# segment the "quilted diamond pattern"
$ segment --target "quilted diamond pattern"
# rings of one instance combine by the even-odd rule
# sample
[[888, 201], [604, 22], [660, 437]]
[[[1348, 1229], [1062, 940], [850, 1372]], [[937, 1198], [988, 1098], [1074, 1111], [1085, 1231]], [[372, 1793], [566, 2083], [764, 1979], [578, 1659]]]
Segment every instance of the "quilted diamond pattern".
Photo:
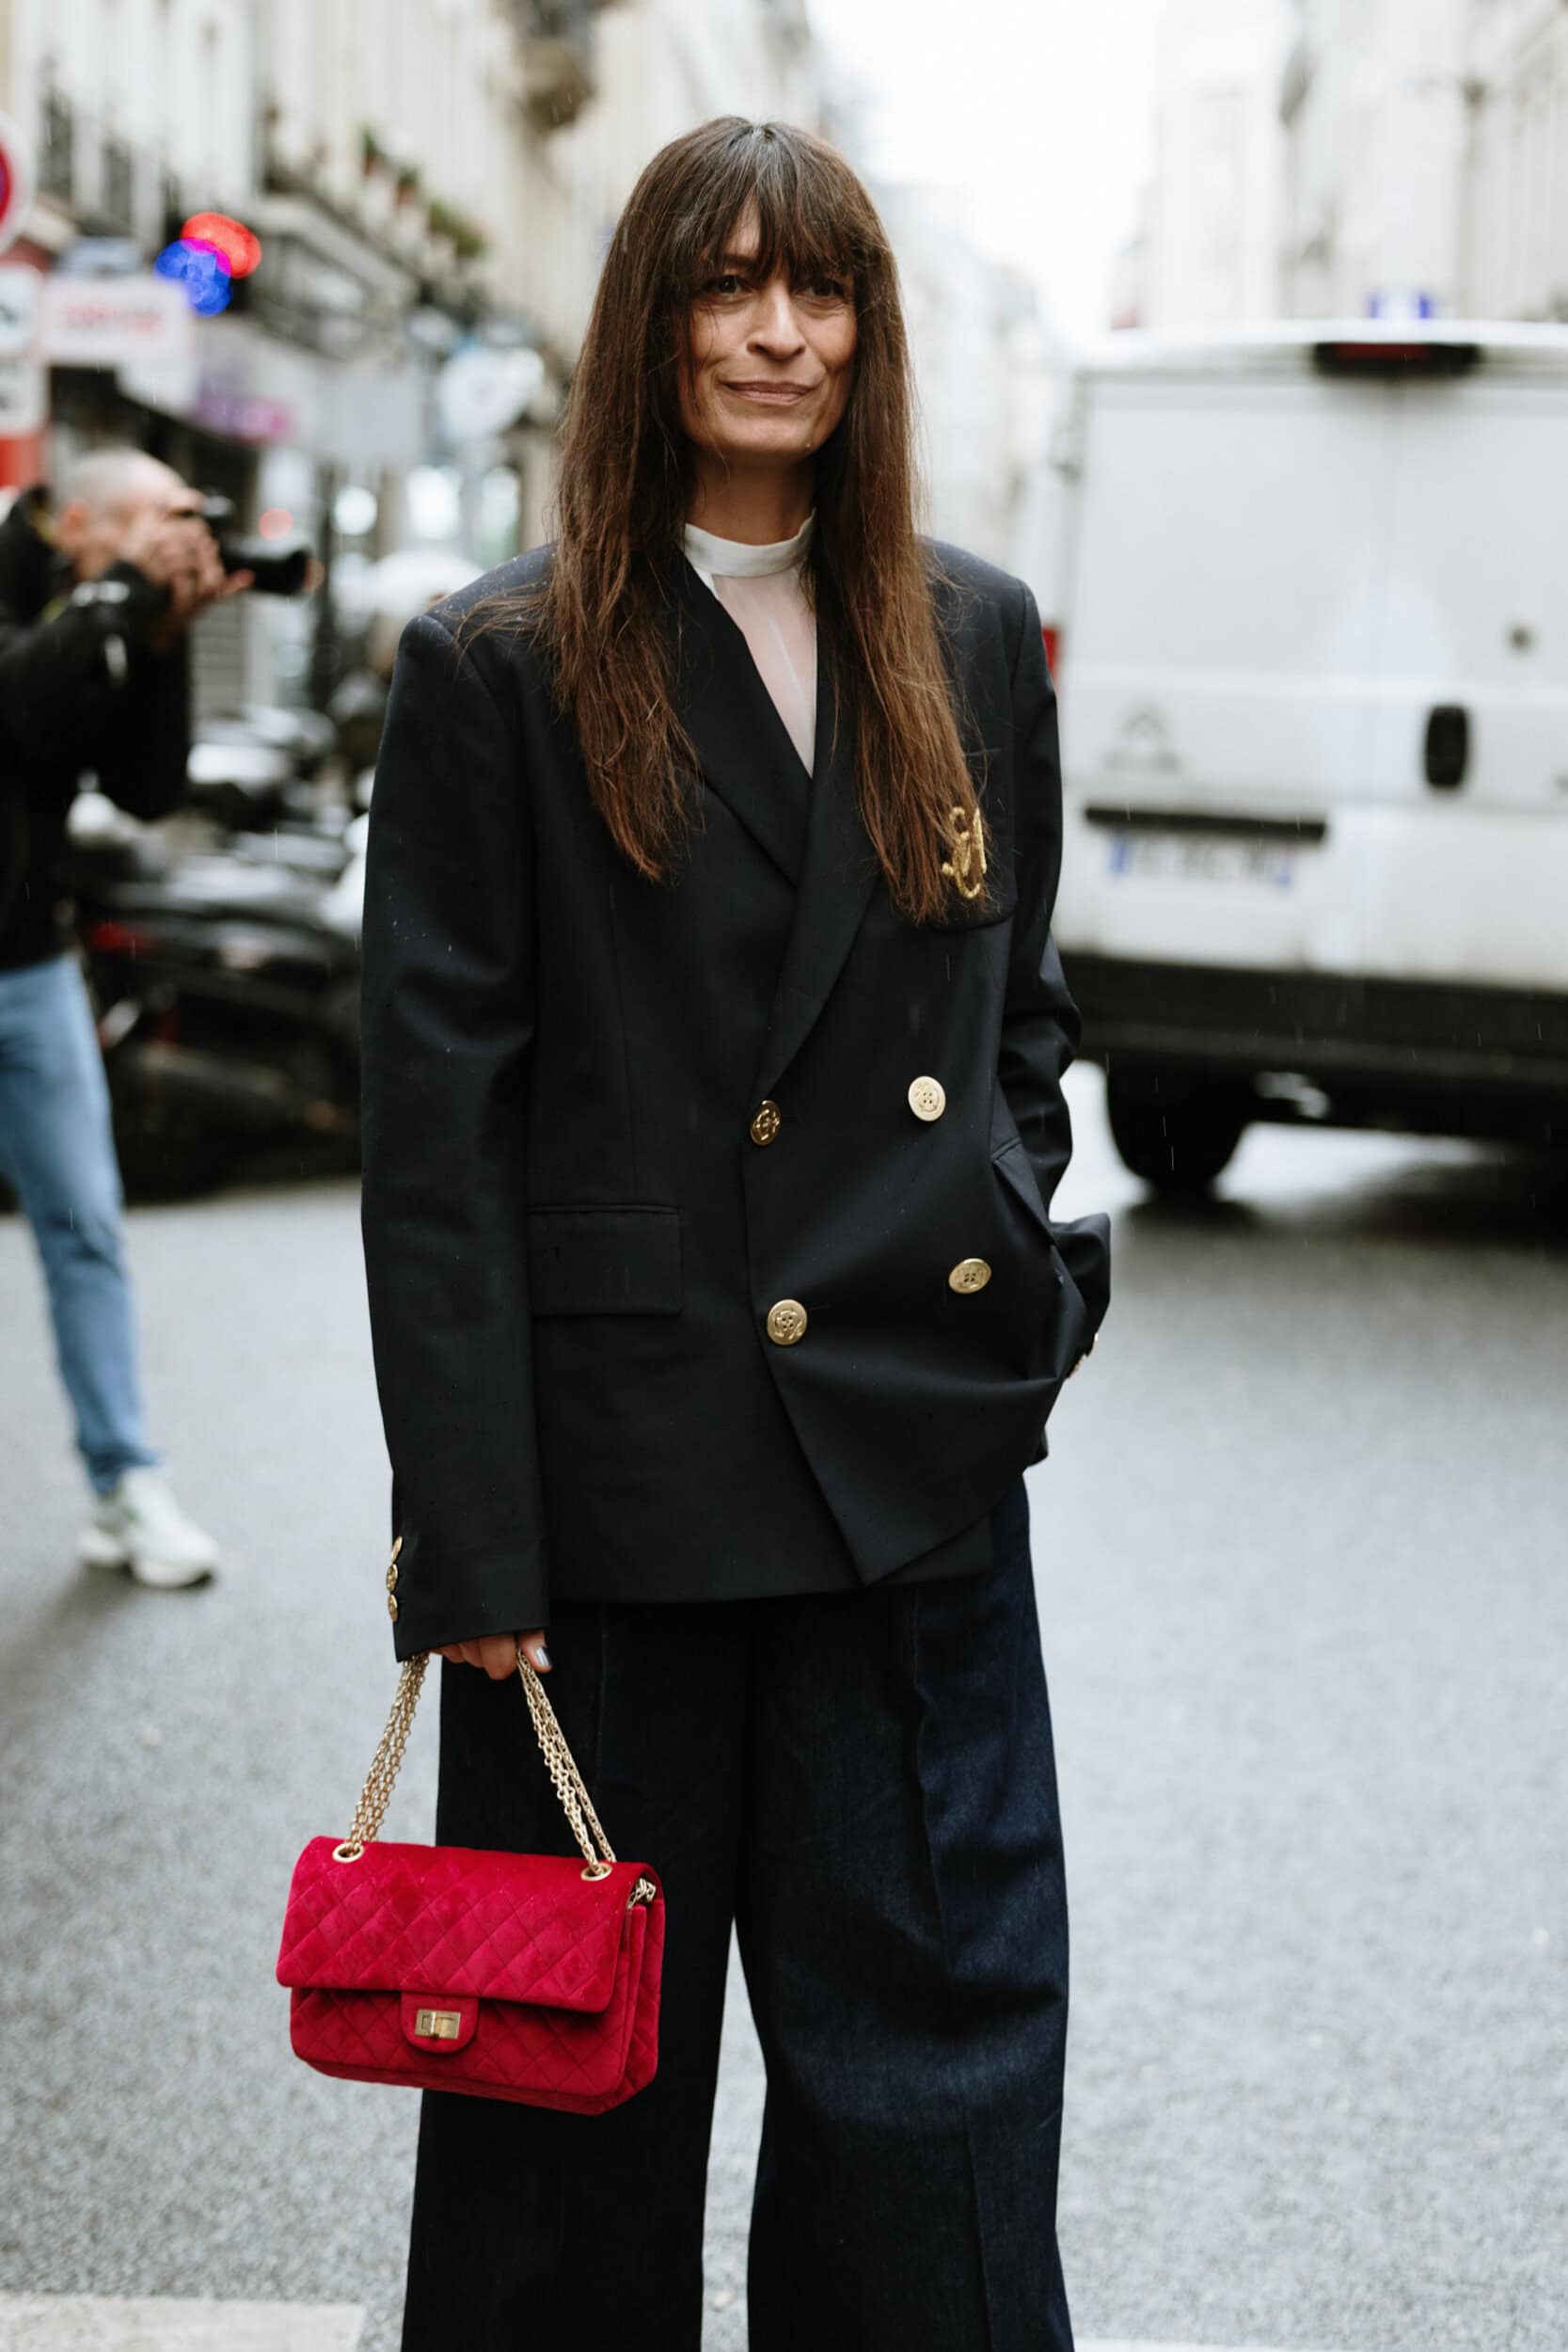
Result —
[[578, 1859], [445, 1847], [373, 1843], [352, 1864], [333, 1860], [334, 1839], [312, 1839], [295, 1865], [277, 1965], [278, 1980], [292, 1988], [483, 1994], [583, 2010], [603, 2010], [610, 1998], [626, 1905], [642, 1866], [619, 1863], [603, 1881], [584, 1881]]
[[[627, 1907], [638, 1877], [657, 1878], [642, 1865], [621, 1864], [604, 1881], [583, 1882], [577, 1861], [447, 1848], [372, 1845], [356, 1865], [332, 1861], [333, 1839], [320, 1838], [300, 1856], [290, 1895], [277, 1974], [291, 1990], [291, 2039], [296, 2054], [323, 2073], [340, 2077], [444, 2090], [586, 2113], [604, 2112], [646, 2085], [656, 2071], [664, 1930], [664, 1899]], [[404, 2034], [403, 1995], [413, 1993], [438, 2002], [478, 1997], [478, 2022], [463, 2046], [416, 2047]]]

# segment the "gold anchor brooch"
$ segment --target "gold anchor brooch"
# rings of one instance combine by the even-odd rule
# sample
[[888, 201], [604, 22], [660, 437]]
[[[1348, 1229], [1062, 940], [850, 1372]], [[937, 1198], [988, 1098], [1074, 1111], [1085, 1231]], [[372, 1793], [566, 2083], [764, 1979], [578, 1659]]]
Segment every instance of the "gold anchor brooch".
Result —
[[952, 856], [940, 867], [943, 876], [954, 882], [961, 898], [970, 902], [981, 897], [987, 869], [982, 821], [978, 808], [969, 810], [958, 804], [951, 809], [948, 839]]

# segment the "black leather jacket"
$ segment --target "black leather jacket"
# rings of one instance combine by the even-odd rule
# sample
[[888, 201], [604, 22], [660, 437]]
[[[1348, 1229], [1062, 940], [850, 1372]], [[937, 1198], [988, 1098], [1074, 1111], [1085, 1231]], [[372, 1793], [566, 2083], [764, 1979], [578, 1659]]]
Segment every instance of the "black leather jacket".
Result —
[[93, 771], [100, 788], [138, 818], [168, 814], [183, 795], [189, 743], [189, 660], [182, 639], [168, 654], [153, 654], [148, 637], [166, 603], [166, 592], [130, 564], [116, 564], [95, 582], [78, 586], [48, 536], [48, 493], [40, 485], [18, 497], [0, 527], [0, 970], [29, 964], [65, 951], [71, 942], [71, 910], [62, 900], [58, 869], [69, 807], [85, 771]]

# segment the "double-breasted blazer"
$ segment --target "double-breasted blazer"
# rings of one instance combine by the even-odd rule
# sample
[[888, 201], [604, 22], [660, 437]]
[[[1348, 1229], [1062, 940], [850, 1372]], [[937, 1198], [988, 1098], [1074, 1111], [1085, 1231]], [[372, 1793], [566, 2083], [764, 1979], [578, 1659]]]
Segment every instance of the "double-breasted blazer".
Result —
[[991, 838], [990, 898], [918, 928], [895, 911], [854, 805], [854, 708], [820, 676], [815, 769], [809, 779], [732, 619], [684, 564], [671, 587], [680, 707], [697, 755], [691, 833], [668, 882], [640, 878], [593, 808], [574, 732], [554, 706], [539, 654], [510, 626], [476, 626], [474, 607], [536, 579], [548, 551], [519, 559], [410, 625], [401, 649], [372, 808], [364, 936], [364, 1233], [376, 1373], [394, 1478], [395, 1558], [388, 1577], [398, 1654], [548, 1623], [552, 1599], [735, 1599], [982, 1565], [986, 1516], [1043, 1446], [1044, 1421], [1106, 1310], [1107, 1220], [1053, 1221], [1050, 1205], [1071, 1148], [1061, 1082], [1078, 1028], [1049, 932], [1062, 843], [1055, 708], [1034, 599], [1020, 582], [948, 547], [930, 547], [940, 625]]

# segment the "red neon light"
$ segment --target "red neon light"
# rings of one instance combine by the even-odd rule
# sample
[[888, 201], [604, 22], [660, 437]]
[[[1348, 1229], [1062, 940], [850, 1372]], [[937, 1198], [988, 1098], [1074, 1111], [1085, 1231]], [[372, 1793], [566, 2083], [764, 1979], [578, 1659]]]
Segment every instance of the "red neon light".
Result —
[[227, 266], [231, 277], [237, 278], [251, 275], [261, 261], [262, 249], [260, 238], [240, 221], [214, 211], [194, 215], [182, 225], [182, 235], [186, 241], [203, 246], [217, 255]]

